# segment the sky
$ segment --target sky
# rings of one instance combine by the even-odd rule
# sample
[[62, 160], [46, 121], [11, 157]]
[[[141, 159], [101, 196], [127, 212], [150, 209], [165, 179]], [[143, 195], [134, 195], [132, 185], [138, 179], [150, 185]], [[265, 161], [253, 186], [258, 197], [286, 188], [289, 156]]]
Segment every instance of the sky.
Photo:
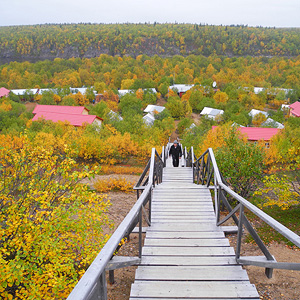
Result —
[[21, 25], [29, 25], [51, 23], [141, 23], [149, 22], [170, 23], [176, 22], [181, 23], [191, 23], [215, 25], [241, 25], [271, 27], [300, 27], [300, 0], [189, 0], [106, 0], [10, 0], [0, 0], [0, 26]]

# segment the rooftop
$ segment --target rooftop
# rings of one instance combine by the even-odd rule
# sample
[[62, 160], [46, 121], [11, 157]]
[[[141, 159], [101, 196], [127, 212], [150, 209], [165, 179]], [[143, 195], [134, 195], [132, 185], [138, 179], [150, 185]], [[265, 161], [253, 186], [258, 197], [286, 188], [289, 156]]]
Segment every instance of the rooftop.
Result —
[[292, 114], [297, 117], [300, 117], [300, 102], [298, 101], [290, 105], [291, 113]]
[[33, 121], [38, 121], [39, 119], [50, 120], [54, 122], [60, 122], [58, 121], [65, 122], [69, 122], [71, 125], [76, 126], [82, 126], [86, 123], [91, 124], [96, 120], [102, 121], [103, 120], [95, 115], [91, 115], [71, 114], [64, 113], [46, 112], [38, 112], [40, 113], [36, 113], [32, 120]]
[[89, 110], [83, 106], [69, 106], [51, 105], [40, 105], [38, 104], [33, 111], [33, 114], [36, 114], [42, 112], [48, 112], [64, 114], [73, 114], [80, 115], [84, 113], [85, 112], [86, 114]]

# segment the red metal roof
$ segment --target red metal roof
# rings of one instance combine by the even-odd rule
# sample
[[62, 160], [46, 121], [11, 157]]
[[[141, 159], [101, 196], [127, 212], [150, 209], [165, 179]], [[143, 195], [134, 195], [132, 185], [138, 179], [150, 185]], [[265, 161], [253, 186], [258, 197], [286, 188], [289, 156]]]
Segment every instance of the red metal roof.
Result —
[[71, 114], [60, 113], [48, 112], [39, 112], [33, 117], [32, 121], [37, 121], [40, 119], [50, 120], [54, 122], [62, 121], [63, 122], [69, 122], [71, 125], [76, 126], [81, 126], [85, 123], [91, 124], [97, 119], [101, 121], [103, 121], [102, 119], [95, 115], [91, 115]]
[[[268, 141], [275, 135], [279, 132], [280, 129], [276, 128], [269, 128], [251, 127], [238, 127], [237, 130], [243, 134], [246, 135], [248, 141], [257, 141], [261, 140]], [[212, 126], [212, 130], [213, 130], [218, 126]]]
[[51, 105], [40, 105], [38, 104], [33, 111], [33, 114], [36, 114], [42, 112], [47, 112], [65, 114], [75, 114], [79, 115], [83, 113], [85, 109], [88, 113], [89, 110], [83, 106], [69, 106]]
[[276, 128], [269, 128], [249, 127], [239, 127], [238, 129], [241, 133], [246, 135], [247, 136], [247, 140], [254, 141], [262, 140], [267, 141], [269, 141], [272, 137], [278, 133], [280, 129]]
[[291, 113], [297, 117], [300, 117], [300, 102], [298, 101], [290, 105], [291, 111]]
[[1, 87], [0, 90], [0, 97], [7, 96], [9, 95], [10, 92], [11, 91], [3, 87]]

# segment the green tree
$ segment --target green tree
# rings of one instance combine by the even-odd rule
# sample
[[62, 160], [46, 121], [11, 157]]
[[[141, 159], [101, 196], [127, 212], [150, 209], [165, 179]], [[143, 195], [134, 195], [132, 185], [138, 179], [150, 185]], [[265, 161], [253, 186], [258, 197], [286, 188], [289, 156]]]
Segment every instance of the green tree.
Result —
[[258, 145], [249, 143], [238, 136], [236, 129], [233, 127], [228, 131], [228, 135], [224, 136], [224, 145], [215, 150], [215, 154], [218, 166], [221, 172], [235, 192], [245, 198], [249, 197], [256, 190], [259, 183], [263, 176], [263, 170], [265, 169], [264, 160], [264, 150]]
[[120, 99], [119, 107], [123, 116], [127, 116], [131, 117], [135, 115], [142, 115], [142, 101], [133, 94], [127, 94]]

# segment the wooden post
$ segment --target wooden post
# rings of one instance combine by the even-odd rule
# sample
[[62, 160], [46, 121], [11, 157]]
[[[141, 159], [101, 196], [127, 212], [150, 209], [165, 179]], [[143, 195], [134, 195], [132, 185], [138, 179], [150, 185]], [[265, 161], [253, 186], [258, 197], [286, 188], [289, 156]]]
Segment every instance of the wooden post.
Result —
[[139, 217], [139, 258], [141, 258], [142, 254], [142, 207], [140, 208]]
[[99, 281], [99, 288], [100, 294], [98, 299], [103, 300], [107, 300], [107, 289], [106, 274], [104, 270], [100, 276]]
[[236, 250], [236, 259], [238, 259], [240, 257], [241, 243], [243, 228], [244, 211], [244, 207], [245, 206], [241, 205], [240, 210], [239, 220], [238, 227], [237, 243]]
[[110, 284], [114, 284], [115, 280], [114, 279], [114, 270], [109, 270], [109, 282]]

